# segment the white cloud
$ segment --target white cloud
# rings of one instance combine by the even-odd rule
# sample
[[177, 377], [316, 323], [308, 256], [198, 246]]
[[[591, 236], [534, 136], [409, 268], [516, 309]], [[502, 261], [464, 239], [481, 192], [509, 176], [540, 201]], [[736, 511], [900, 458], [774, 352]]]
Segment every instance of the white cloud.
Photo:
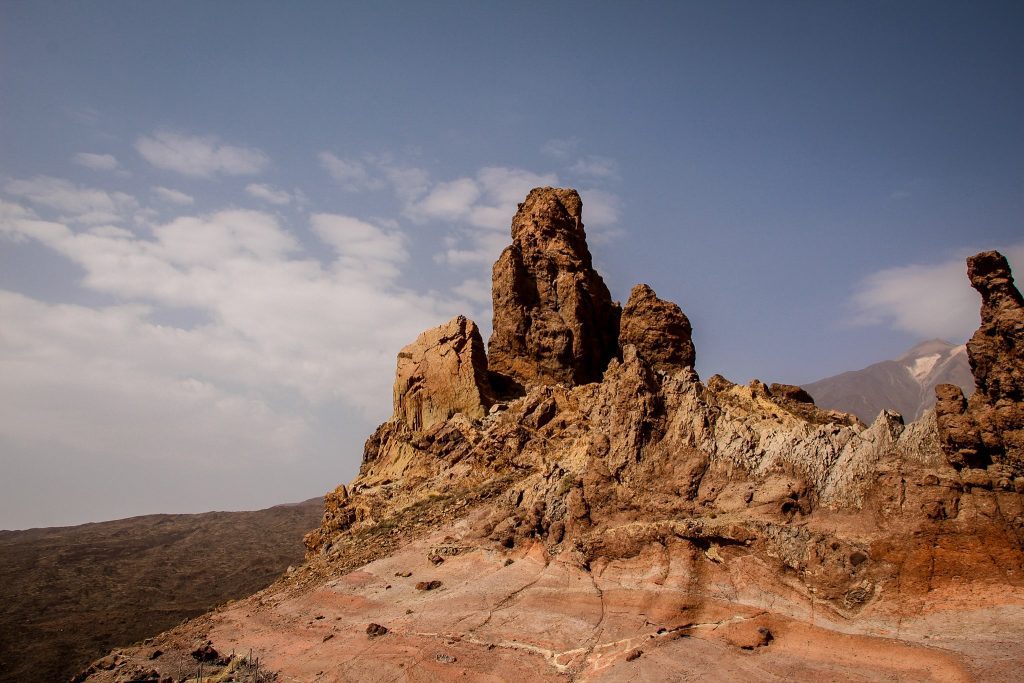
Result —
[[189, 206], [195, 203], [192, 196], [178, 190], [164, 187], [152, 187], [153, 193], [163, 201], [183, 206]]
[[469, 178], [462, 178], [453, 181], [439, 183], [416, 206], [415, 215], [423, 219], [457, 220], [466, 217], [481, 194], [481, 190], [477, 182]]
[[580, 139], [575, 137], [570, 138], [554, 139], [549, 140], [542, 145], [541, 152], [550, 157], [561, 160], [566, 159], [572, 155], [580, 145]]
[[47, 176], [36, 176], [30, 179], [16, 179], [9, 182], [3, 188], [9, 194], [24, 198], [36, 206], [56, 210], [61, 214], [63, 220], [85, 223], [119, 222], [132, 213], [138, 208], [138, 203], [132, 196], [121, 192], [109, 192], [98, 189], [79, 186], [65, 180]]
[[269, 165], [269, 160], [265, 153], [256, 148], [224, 144], [215, 136], [195, 136], [168, 130], [159, 130], [148, 136], [141, 136], [136, 140], [135, 147], [142, 157], [154, 166], [192, 177], [208, 178], [218, 175], [252, 175], [260, 172]]
[[398, 231], [387, 232], [371, 224], [352, 217], [338, 214], [315, 214], [310, 218], [313, 229], [324, 242], [332, 247], [337, 256], [336, 266], [351, 275], [357, 274], [365, 275], [377, 280], [394, 278], [399, 274], [398, 265], [408, 259], [404, 236]]
[[318, 155], [321, 165], [343, 189], [350, 191], [358, 191], [368, 189], [380, 189], [384, 184], [377, 178], [372, 177], [366, 166], [363, 162], [352, 159], [344, 159], [328, 151], [322, 151]]
[[290, 203], [292, 199], [292, 195], [286, 191], [278, 189], [266, 184], [257, 184], [253, 183], [246, 186], [245, 190], [252, 197], [277, 205], [285, 205]]
[[[965, 257], [979, 250], [963, 250], [962, 255], [944, 262], [931, 264], [916, 264], [885, 269], [871, 274], [859, 284], [851, 302], [854, 313], [849, 322], [853, 324], [881, 324], [925, 338], [940, 338], [956, 342], [968, 338], [979, 325], [980, 298], [970, 286], [966, 273]], [[1002, 250], [1012, 265], [1024, 263], [1024, 244], [1017, 244]]]
[[618, 174], [617, 165], [615, 161], [609, 158], [592, 155], [579, 159], [570, 167], [570, 171], [577, 175], [590, 178], [601, 179], [615, 178]]
[[112, 155], [108, 154], [86, 153], [79, 153], [73, 156], [73, 161], [82, 166], [96, 170], [113, 171], [119, 169], [119, 164], [116, 158]]
[[[112, 339], [128, 329], [152, 330], [151, 311], [170, 308], [192, 311], [208, 322], [192, 329], [161, 327], [160, 344], [151, 352], [152, 338], [139, 333], [132, 345], [116, 351], [156, 375], [198, 380], [211, 386], [210, 401], [221, 401], [220, 395], [270, 405], [284, 391], [314, 404], [339, 400], [369, 416], [382, 417], [389, 404], [388, 384], [394, 369], [394, 353], [422, 331], [458, 313], [457, 301], [399, 286], [397, 268], [409, 258], [402, 235], [346, 216], [319, 214], [312, 218], [313, 229], [334, 248], [336, 259], [327, 267], [303, 254], [296, 239], [269, 213], [235, 210], [200, 216], [183, 216], [153, 228], [149, 240], [124, 231], [77, 232], [63, 224], [38, 220], [28, 210], [0, 203], [0, 232], [16, 238], [36, 240], [85, 269], [84, 287], [134, 303], [115, 314], [99, 315]], [[87, 358], [95, 351], [91, 346], [64, 350], [68, 354]], [[40, 338], [37, 348], [45, 349], [48, 342]]]
[[584, 223], [588, 226], [604, 228], [614, 226], [619, 221], [621, 200], [616, 194], [602, 190], [592, 189], [585, 189], [579, 191], [584, 204]]

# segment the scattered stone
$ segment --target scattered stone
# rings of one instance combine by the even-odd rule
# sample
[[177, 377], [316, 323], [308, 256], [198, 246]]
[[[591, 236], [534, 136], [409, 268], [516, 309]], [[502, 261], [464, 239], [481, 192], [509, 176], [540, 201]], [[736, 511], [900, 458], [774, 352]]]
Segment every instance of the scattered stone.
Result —
[[438, 566], [443, 563], [444, 563], [445, 559], [439, 555], [435, 554], [428, 555], [428, 559], [433, 565]]
[[398, 571], [400, 572], [395, 572], [395, 576], [398, 577], [407, 578], [411, 576], [413, 572], [407, 571]]
[[436, 653], [435, 656], [435, 660], [440, 663], [448, 664], [452, 664], [457, 662], [457, 658], [455, 656], [443, 653]]
[[418, 582], [415, 586], [416, 590], [427, 591], [434, 590], [440, 587], [443, 583], [439, 580], [432, 580], [428, 581], [424, 581]]
[[629, 662], [634, 661], [639, 658], [643, 655], [643, 651], [637, 648], [630, 651], [626, 656], [626, 661]]
[[154, 660], [160, 657], [163, 653], [163, 651], [159, 649], [154, 649], [150, 654], [148, 658], [151, 660]]
[[329, 633], [324, 636], [323, 637], [322, 642], [326, 642], [331, 639], [335, 637], [333, 633]]
[[367, 635], [372, 638], [382, 636], [388, 633], [389, 629], [379, 624], [371, 623], [367, 626], [366, 631]]
[[212, 645], [212, 641], [208, 641], [198, 646], [191, 652], [191, 656], [197, 661], [202, 662], [215, 662], [221, 657], [217, 651]]

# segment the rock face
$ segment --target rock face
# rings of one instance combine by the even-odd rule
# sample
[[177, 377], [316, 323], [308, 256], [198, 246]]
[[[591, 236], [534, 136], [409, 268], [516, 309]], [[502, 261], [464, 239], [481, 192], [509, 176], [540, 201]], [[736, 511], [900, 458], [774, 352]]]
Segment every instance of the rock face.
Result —
[[394, 386], [394, 417], [415, 431], [422, 431], [447, 420], [458, 412], [472, 418], [482, 418], [493, 401], [487, 374], [487, 361], [479, 329], [474, 322], [462, 316], [457, 316], [445, 324], [425, 332], [399, 353]]
[[[702, 383], [693, 371], [689, 326], [679, 310], [640, 286], [623, 315], [621, 356], [617, 356], [618, 311], [589, 263], [576, 192], [546, 188], [531, 192], [513, 223], [513, 243], [494, 268], [495, 331], [490, 369], [526, 386], [481, 417], [487, 401], [471, 323], [432, 331], [401, 358], [395, 415], [367, 440], [361, 471], [349, 487], [329, 495], [322, 529], [307, 536], [308, 563], [272, 590], [210, 616], [189, 638], [209, 637], [221, 651], [251, 647], [284, 678], [312, 680], [332, 661], [331, 679], [406, 678], [414, 667], [426, 677], [484, 680], [516, 671], [530, 680], [672, 680], [697, 677], [734, 680], [969, 680], [998, 663], [1011, 677], [1024, 663], [1024, 481], [970, 468], [956, 470], [943, 455], [933, 413], [908, 426], [896, 412], [883, 411], [868, 427], [851, 415], [822, 409], [792, 385], [735, 384], [717, 375]], [[991, 318], [979, 393], [1009, 411], [1020, 362], [1006, 327], [1020, 301], [989, 277]], [[361, 626], [372, 619], [390, 629], [368, 654]], [[313, 609], [326, 616], [327, 627], [307, 618]], [[976, 426], [972, 405], [957, 414]]]
[[613, 302], [601, 277], [593, 268], [582, 221], [582, 202], [576, 190], [555, 188], [538, 188], [531, 191], [519, 208], [512, 222], [512, 244], [504, 250], [493, 269], [493, 332], [488, 345], [490, 371], [523, 386], [560, 383], [572, 385], [598, 381], [609, 361], [617, 352], [619, 305]]
[[638, 284], [632, 290], [628, 301], [622, 312], [619, 335], [620, 348], [633, 344], [639, 354], [649, 362], [655, 370], [668, 371], [680, 368], [693, 368], [695, 363], [695, 350], [691, 339], [692, 329], [689, 320], [675, 303], [658, 298], [653, 289], [645, 284]]
[[996, 474], [1024, 477], [1024, 302], [1016, 287], [1007, 261], [1000, 252], [988, 251], [968, 258], [968, 275], [972, 285], [982, 296], [981, 325], [966, 346], [977, 389], [967, 401], [957, 386], [947, 384], [936, 387], [938, 428], [942, 446], [954, 467], [988, 468], [995, 464]]

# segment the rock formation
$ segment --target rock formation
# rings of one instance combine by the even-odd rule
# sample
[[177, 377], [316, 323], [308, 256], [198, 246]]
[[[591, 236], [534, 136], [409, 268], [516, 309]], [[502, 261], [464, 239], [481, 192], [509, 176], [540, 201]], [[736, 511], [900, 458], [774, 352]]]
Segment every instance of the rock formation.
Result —
[[954, 467], [989, 468], [996, 479], [1002, 476], [1024, 476], [1024, 302], [1016, 287], [1007, 261], [999, 252], [989, 251], [967, 258], [968, 276], [972, 285], [982, 296], [981, 325], [966, 345], [976, 389], [968, 401], [958, 386], [945, 384], [936, 388], [937, 401], [936, 410], [941, 444]]
[[487, 375], [487, 361], [480, 332], [475, 323], [461, 315], [440, 326], [424, 332], [412, 343], [399, 351], [394, 388], [394, 418], [403, 422], [413, 430], [422, 431], [447, 420], [458, 412], [475, 419], [484, 417], [492, 402], [491, 391]]
[[[459, 319], [420, 338], [400, 356], [394, 416], [367, 440], [360, 475], [328, 496], [323, 525], [307, 536], [308, 562], [277, 586], [156, 642], [163, 651], [210, 639], [220, 651], [256, 647], [267, 666], [297, 680], [407, 679], [412, 668], [427, 678], [518, 676], [534, 680], [667, 680], [698, 676], [745, 680], [969, 680], [997, 661], [1013, 677], [1024, 662], [1024, 481], [951, 466], [941, 451], [933, 412], [907, 426], [897, 413], [883, 412], [868, 427], [851, 415], [820, 409], [792, 385], [735, 384], [717, 375], [702, 383], [692, 369], [693, 350], [685, 315], [641, 285], [623, 312], [620, 356], [618, 310], [589, 262], [576, 192], [545, 188], [532, 191], [513, 222], [513, 243], [494, 268], [495, 333], [491, 340], [490, 370], [523, 385], [522, 396], [504, 396], [487, 411], [485, 375], [472, 323]], [[1007, 326], [1016, 298], [987, 278], [989, 345], [977, 349], [995, 411], [1021, 405], [1009, 398], [1020, 364]], [[387, 628], [366, 651], [368, 622]], [[957, 414], [976, 426], [973, 406]]]
[[504, 250], [493, 269], [493, 332], [488, 344], [489, 367], [498, 377], [525, 386], [560, 383], [571, 385], [599, 381], [609, 360], [617, 353], [619, 306], [613, 301], [601, 277], [593, 268], [582, 221], [582, 202], [576, 190], [545, 187], [532, 190], [519, 208], [512, 222], [512, 244]]
[[655, 370], [668, 371], [680, 368], [693, 368], [695, 363], [695, 352], [691, 337], [692, 329], [688, 319], [677, 304], [660, 299], [647, 284], [638, 284], [632, 290], [628, 301], [622, 312], [619, 335], [619, 345], [623, 348], [628, 345], [636, 346], [637, 351]]

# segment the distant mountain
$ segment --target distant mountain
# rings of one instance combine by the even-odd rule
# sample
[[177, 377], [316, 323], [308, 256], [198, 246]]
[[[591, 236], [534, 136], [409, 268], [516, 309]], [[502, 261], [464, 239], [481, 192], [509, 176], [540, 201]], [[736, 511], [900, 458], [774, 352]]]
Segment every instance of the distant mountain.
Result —
[[281, 575], [290, 564], [300, 564], [303, 558], [303, 534], [319, 525], [323, 512], [323, 498], [316, 498], [299, 504], [283, 505], [255, 512], [214, 512], [199, 514], [151, 515], [85, 525], [0, 532], [0, 682], [65, 680], [115, 645], [131, 643], [156, 634], [228, 600], [241, 598], [261, 589]]
[[935, 404], [935, 386], [944, 382], [961, 386], [967, 396], [973, 391], [974, 383], [964, 345], [954, 345], [946, 341], [937, 339], [919, 343], [897, 359], [879, 362], [859, 370], [846, 372], [802, 386], [813, 397], [818, 406], [854, 414], [869, 425], [883, 409], [896, 410], [908, 422], [918, 419], [924, 411]]

